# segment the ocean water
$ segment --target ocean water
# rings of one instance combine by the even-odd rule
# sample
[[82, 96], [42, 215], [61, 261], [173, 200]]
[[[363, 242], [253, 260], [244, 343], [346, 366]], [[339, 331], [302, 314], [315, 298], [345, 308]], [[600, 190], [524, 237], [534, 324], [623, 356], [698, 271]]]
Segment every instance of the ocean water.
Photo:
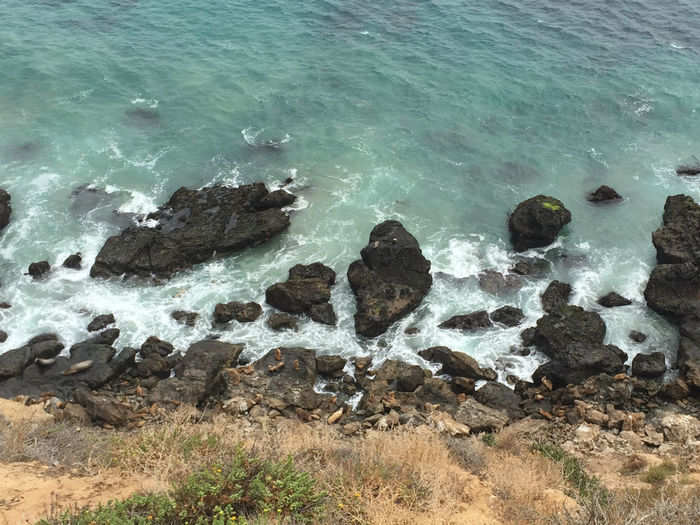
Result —
[[[649, 235], [658, 227], [666, 195], [684, 193], [700, 199], [700, 182], [675, 176], [674, 166], [700, 153], [700, 33], [700, 4], [691, 0], [655, 1], [592, 0], [412, 1], [310, 0], [305, 2], [218, 0], [4, 0], [0, 28], [0, 186], [12, 193], [13, 219], [0, 238], [0, 299], [14, 306], [0, 312], [0, 327], [10, 334], [0, 353], [43, 331], [56, 331], [69, 344], [84, 338], [91, 316], [113, 311], [123, 332], [116, 346], [138, 345], [151, 334], [171, 341], [180, 349], [212, 332], [210, 317], [215, 303], [235, 300], [264, 302], [264, 288], [284, 278], [290, 265], [321, 260], [341, 276], [331, 298], [340, 319], [335, 329], [304, 320], [298, 333], [274, 333], [261, 320], [250, 325], [233, 324], [219, 333], [223, 340], [245, 343], [250, 358], [278, 345], [302, 345], [327, 353], [397, 358], [420, 363], [417, 350], [437, 344], [468, 352], [485, 365], [526, 378], [545, 358], [510, 355], [522, 327], [469, 335], [436, 329], [450, 315], [512, 304], [524, 308], [530, 326], [543, 314], [538, 298], [549, 280], [530, 281], [519, 291], [503, 298], [480, 291], [476, 275], [484, 269], [506, 270], [516, 260], [507, 237], [506, 216], [519, 201], [541, 192], [562, 199], [574, 217], [555, 246], [538, 252], [554, 262], [552, 277], [572, 283], [575, 303], [594, 310], [597, 297], [613, 289], [634, 300], [633, 306], [600, 311], [609, 326], [606, 340], [631, 353], [664, 350], [671, 364], [676, 346], [676, 330], [646, 308], [642, 293], [655, 256]], [[106, 238], [118, 232], [131, 213], [151, 211], [180, 186], [199, 187], [214, 183], [238, 184], [261, 180], [273, 188], [291, 175], [298, 199], [289, 232], [259, 248], [197, 266], [159, 287], [138, 281], [98, 281], [88, 278], [89, 266]], [[358, 256], [374, 223], [396, 217], [416, 236], [433, 264], [435, 284], [422, 306], [383, 336], [372, 340], [357, 339], [353, 327], [354, 300], [344, 275], [348, 264]], [[595, 207], [584, 196], [602, 183], [614, 186], [626, 199], [621, 204]], [[56, 266], [49, 279], [36, 283], [23, 274], [30, 262], [44, 259]], [[194, 329], [179, 325], [169, 317], [175, 309], [198, 311], [202, 316]], [[83, 271], [60, 269], [63, 258], [78, 250], [84, 255]], [[634, 346], [626, 337], [631, 328], [650, 334], [646, 343]], [[261, 140], [284, 140], [278, 151], [249, 146]], [[407, 336], [405, 328], [420, 327], [419, 335]]]

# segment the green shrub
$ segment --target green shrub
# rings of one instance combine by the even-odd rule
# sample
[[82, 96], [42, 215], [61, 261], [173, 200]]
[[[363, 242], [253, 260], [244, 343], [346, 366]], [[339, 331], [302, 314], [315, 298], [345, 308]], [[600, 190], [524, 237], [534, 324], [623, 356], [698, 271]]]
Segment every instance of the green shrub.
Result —
[[660, 484], [665, 482], [667, 478], [673, 475], [676, 471], [676, 465], [667, 461], [665, 461], [659, 465], [649, 468], [646, 473], [642, 476], [642, 480], [648, 483], [655, 484]]
[[596, 477], [590, 475], [586, 472], [578, 458], [566, 453], [562, 448], [557, 445], [543, 442], [536, 442], [532, 447], [534, 451], [538, 452], [549, 459], [562, 465], [564, 479], [575, 488], [579, 496], [585, 499], [590, 498], [595, 495], [600, 501], [605, 501], [607, 497], [607, 491]]

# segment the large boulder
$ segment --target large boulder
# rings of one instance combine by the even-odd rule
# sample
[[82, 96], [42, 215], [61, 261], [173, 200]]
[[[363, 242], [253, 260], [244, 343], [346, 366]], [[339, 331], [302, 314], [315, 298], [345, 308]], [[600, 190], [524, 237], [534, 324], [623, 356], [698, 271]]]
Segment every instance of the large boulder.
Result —
[[613, 375], [623, 371], [627, 356], [622, 350], [613, 345], [607, 345], [585, 342], [573, 342], [558, 350], [555, 359], [539, 367], [533, 374], [533, 382], [538, 383], [545, 377], [549, 379], [555, 388], [563, 387], [569, 384], [579, 384], [589, 377], [603, 373]]
[[676, 264], [659, 264], [652, 271], [644, 293], [648, 306], [660, 314], [668, 316], [674, 320], [679, 321], [686, 317], [700, 317], [700, 269], [693, 261]]
[[652, 234], [652, 241], [657, 251], [657, 263], [662, 264], [676, 264], [688, 262], [698, 262], [700, 258], [700, 208], [691, 197], [684, 195], [676, 195], [668, 197], [664, 207], [663, 226]]
[[149, 225], [128, 228], [120, 234], [109, 238], [98, 254], [90, 273], [91, 277], [107, 277], [124, 275], [157, 276], [168, 277], [179, 271], [210, 259], [215, 254], [226, 255], [263, 243], [287, 228], [290, 222], [288, 214], [277, 208], [259, 209], [258, 205], [269, 193], [264, 184], [256, 183], [235, 188], [217, 185], [199, 190], [181, 188], [174, 193], [166, 204], [147, 217]]
[[432, 285], [432, 277], [430, 273], [430, 262], [424, 257], [417, 241], [399, 222], [390, 220], [377, 225], [370, 234], [369, 244], [361, 251], [362, 260], [354, 261], [348, 269], [348, 279], [357, 301], [357, 311], [355, 315], [355, 326], [357, 334], [369, 337], [375, 337], [385, 332], [393, 323], [409, 314], [420, 304]]
[[299, 314], [307, 314], [315, 321], [332, 325], [336, 323], [336, 317], [330, 302], [331, 292], [330, 288], [335, 282], [336, 275], [334, 271], [320, 263], [314, 263], [310, 265], [296, 265], [289, 270], [289, 279], [285, 282], [277, 283], [269, 287], [266, 291], [266, 302], [272, 306], [285, 312]]
[[432, 347], [419, 352], [419, 355], [428, 361], [440, 363], [442, 367], [438, 374], [447, 374], [456, 377], [462, 377], [474, 379], [496, 380], [496, 375], [493, 370], [481, 368], [475, 359], [462, 352], [454, 351], [446, 347]]
[[573, 343], [584, 343], [590, 345], [602, 345], [606, 332], [605, 323], [597, 313], [589, 312], [578, 306], [566, 305], [544, 316], [537, 321], [534, 343], [548, 356], [555, 359], [559, 357], [561, 352]]
[[632, 362], [632, 373], [634, 376], [646, 378], [655, 378], [663, 375], [666, 371], [665, 355], [661, 352], [655, 352], [648, 354], [639, 354], [635, 356]]
[[2, 189], [0, 189], [0, 232], [6, 227], [9, 222], [11, 213], [11, 207], [10, 205], [11, 197], [9, 193]]
[[474, 398], [480, 403], [492, 408], [505, 411], [512, 421], [523, 418], [525, 415], [520, 406], [521, 398], [512, 390], [506, 386], [500, 383], [491, 381], [479, 388], [474, 394]]
[[571, 285], [557, 280], [550, 282], [550, 283], [541, 297], [541, 301], [543, 308], [546, 312], [552, 312], [557, 309], [568, 304], [572, 289]]
[[509, 228], [511, 235], [511, 241], [516, 251], [523, 251], [533, 248], [547, 246], [554, 241], [562, 228], [571, 221], [571, 213], [567, 210], [562, 202], [555, 198], [543, 195], [538, 195], [520, 203], [510, 217], [509, 222]]

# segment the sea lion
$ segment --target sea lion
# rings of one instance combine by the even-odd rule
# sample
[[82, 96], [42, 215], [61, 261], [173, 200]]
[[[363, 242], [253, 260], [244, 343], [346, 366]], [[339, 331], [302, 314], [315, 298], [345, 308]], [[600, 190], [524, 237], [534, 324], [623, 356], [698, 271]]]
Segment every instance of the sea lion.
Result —
[[90, 368], [93, 364], [93, 360], [85, 360], [87, 361], [82, 361], [75, 364], [63, 372], [63, 375], [70, 375], [78, 373], [86, 370]]

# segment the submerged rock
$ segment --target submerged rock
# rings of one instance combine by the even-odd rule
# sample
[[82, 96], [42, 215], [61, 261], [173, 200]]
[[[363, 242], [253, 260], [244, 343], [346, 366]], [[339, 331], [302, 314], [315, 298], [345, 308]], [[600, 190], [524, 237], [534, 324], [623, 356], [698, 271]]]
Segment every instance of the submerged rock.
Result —
[[479, 274], [479, 287], [484, 291], [496, 295], [501, 295], [505, 293], [515, 292], [521, 288], [523, 284], [519, 276], [510, 274], [504, 275], [499, 272], [492, 270], [487, 270]]
[[629, 334], [629, 338], [636, 343], [640, 343], [644, 342], [647, 338], [647, 335], [641, 332], [635, 330], [631, 330]]
[[298, 321], [296, 317], [287, 314], [279, 313], [273, 313], [268, 316], [267, 324], [271, 329], [277, 331], [285, 330], [289, 330], [298, 331]]
[[610, 292], [604, 296], [600, 297], [597, 302], [600, 305], [607, 308], [617, 307], [631, 305], [632, 301], [626, 298], [615, 292]]
[[0, 231], [2, 231], [9, 223], [10, 218], [12, 209], [10, 204], [11, 198], [10, 194], [4, 190], [0, 188]]
[[156, 227], [130, 227], [120, 234], [109, 238], [98, 254], [90, 273], [91, 277], [106, 277], [128, 275], [171, 277], [176, 272], [208, 260], [216, 254], [227, 255], [264, 242], [289, 227], [289, 216], [275, 207], [261, 210], [256, 207], [259, 201], [269, 194], [264, 184], [256, 183], [235, 188], [220, 186], [213, 186], [199, 190], [181, 188], [174, 193], [166, 204], [148, 216], [149, 220], [155, 221]]
[[409, 314], [419, 305], [432, 285], [432, 277], [430, 273], [430, 262], [424, 257], [417, 241], [398, 221], [385, 221], [374, 228], [370, 235], [369, 243], [361, 252], [362, 259], [352, 263], [348, 270], [348, 280], [357, 300], [357, 312], [355, 316], [355, 329], [358, 334], [368, 337], [375, 337], [385, 332], [393, 323]]
[[464, 331], [473, 331], [488, 328], [493, 326], [488, 314], [489, 313], [484, 310], [462, 315], [456, 315], [445, 321], [440, 324], [439, 327], [445, 329], [456, 329]]
[[171, 317], [176, 321], [181, 324], [192, 327], [195, 326], [196, 322], [199, 317], [199, 313], [178, 310], [171, 313]]
[[549, 245], [554, 241], [562, 228], [571, 221], [571, 213], [567, 210], [562, 202], [552, 197], [539, 195], [520, 203], [510, 217], [509, 222], [509, 227], [512, 243], [516, 251], [525, 251], [531, 248], [542, 247]]
[[606, 185], [602, 185], [592, 193], [588, 194], [587, 200], [591, 202], [604, 202], [617, 201], [622, 199], [622, 197], [617, 191], [610, 187]]

